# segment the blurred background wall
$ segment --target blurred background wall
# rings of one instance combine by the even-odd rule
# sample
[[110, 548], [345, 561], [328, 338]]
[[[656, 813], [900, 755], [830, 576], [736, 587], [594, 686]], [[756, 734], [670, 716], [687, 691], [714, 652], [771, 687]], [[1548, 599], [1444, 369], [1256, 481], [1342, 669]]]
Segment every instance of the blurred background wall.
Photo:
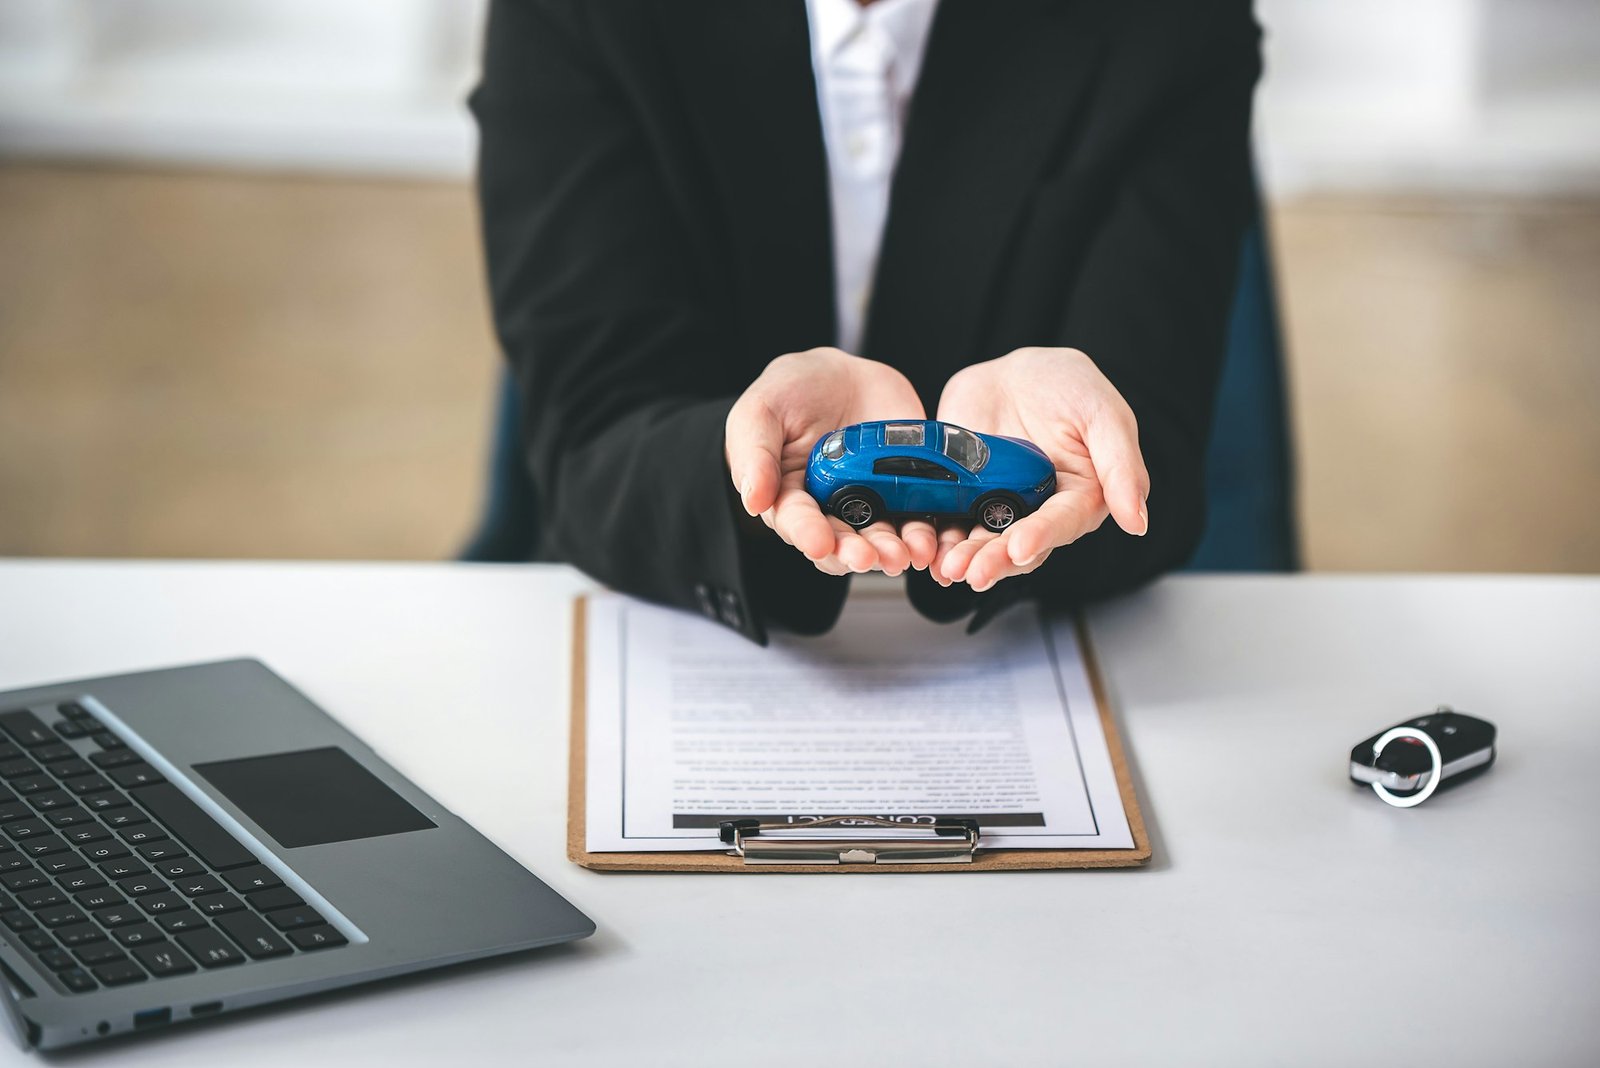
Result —
[[[483, 3], [471, 0], [0, 0], [0, 554], [425, 558], [452, 554], [478, 508], [497, 355], [488, 322], [470, 186], [473, 134], [462, 101], [473, 80]], [[1288, 344], [1306, 562], [1320, 569], [1600, 571], [1600, 2], [1574, 0], [1260, 0], [1268, 67], [1258, 100], [1257, 145], [1268, 195]]]

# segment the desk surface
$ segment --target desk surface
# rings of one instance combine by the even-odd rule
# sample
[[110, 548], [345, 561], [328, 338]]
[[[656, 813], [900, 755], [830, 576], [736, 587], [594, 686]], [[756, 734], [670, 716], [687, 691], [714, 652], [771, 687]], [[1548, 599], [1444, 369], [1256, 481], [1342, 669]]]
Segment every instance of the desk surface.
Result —
[[[542, 1064], [971, 1063], [1482, 1064], [1596, 1062], [1600, 1049], [1600, 873], [1593, 822], [1600, 813], [1600, 578], [1179, 577], [1092, 615], [1093, 632], [1131, 747], [1157, 857], [1149, 870], [871, 877], [602, 876], [563, 858], [569, 598], [587, 584], [564, 568], [481, 566], [0, 562], [0, 688], [249, 653], [266, 660], [437, 797], [592, 915], [600, 933], [578, 945], [152, 1035], [107, 1050], [117, 1063], [161, 1065], [416, 1064], [495, 1058]], [[1497, 722], [1504, 750], [1488, 777], [1412, 811], [1391, 810], [1345, 780], [1344, 757], [1357, 739], [1444, 700]], [[0, 1048], [0, 1064], [25, 1063], [20, 1053]]]

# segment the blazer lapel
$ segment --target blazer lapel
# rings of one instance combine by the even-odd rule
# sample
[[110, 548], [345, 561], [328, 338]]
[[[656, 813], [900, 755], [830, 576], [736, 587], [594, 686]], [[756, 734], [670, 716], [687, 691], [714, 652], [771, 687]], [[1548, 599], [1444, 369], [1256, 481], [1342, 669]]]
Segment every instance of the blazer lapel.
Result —
[[671, 3], [650, 3], [686, 104], [685, 121], [706, 169], [704, 187], [711, 191], [707, 212], [720, 232], [713, 246], [724, 250], [727, 278], [753, 360], [762, 363], [782, 353], [832, 342], [836, 334], [826, 158], [811, 62], [809, 28], [804, 0], [675, 0]]
[[980, 351], [987, 315], [1006, 280], [1005, 257], [1030, 204], [1030, 191], [1044, 166], [1060, 151], [1076, 111], [1086, 99], [1101, 48], [1088, 4], [1048, 0], [1008, 0], [1007, 4], [943, 0], [932, 29], [898, 164], [869, 315], [864, 354], [895, 365], [909, 375], [932, 415], [944, 382], [961, 366], [1002, 354]]

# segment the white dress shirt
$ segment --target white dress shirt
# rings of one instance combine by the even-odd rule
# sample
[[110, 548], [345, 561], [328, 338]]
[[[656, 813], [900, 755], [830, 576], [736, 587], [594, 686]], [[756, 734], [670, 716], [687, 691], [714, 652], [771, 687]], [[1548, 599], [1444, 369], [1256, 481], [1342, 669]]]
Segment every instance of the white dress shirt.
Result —
[[907, 109], [921, 67], [926, 41], [938, 0], [876, 0], [864, 8], [855, 0], [807, 0], [813, 64], [829, 174], [839, 347], [853, 353], [859, 352]]

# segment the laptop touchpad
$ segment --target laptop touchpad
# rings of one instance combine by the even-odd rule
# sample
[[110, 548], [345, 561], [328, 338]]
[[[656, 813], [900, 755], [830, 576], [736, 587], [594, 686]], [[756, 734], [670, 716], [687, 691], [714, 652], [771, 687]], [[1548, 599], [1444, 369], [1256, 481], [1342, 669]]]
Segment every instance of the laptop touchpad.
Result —
[[288, 848], [374, 837], [436, 827], [431, 821], [340, 748], [322, 748], [195, 765], [197, 771], [282, 846]]

